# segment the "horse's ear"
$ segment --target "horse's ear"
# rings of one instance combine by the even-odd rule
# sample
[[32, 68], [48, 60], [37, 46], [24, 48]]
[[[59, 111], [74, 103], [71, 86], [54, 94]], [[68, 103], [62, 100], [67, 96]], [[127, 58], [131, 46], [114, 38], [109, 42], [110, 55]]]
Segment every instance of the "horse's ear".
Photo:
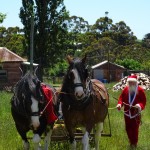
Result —
[[82, 63], [86, 64], [85, 63], [87, 58], [87, 55], [85, 55], [82, 59]]
[[72, 63], [72, 59], [68, 54], [67, 59], [68, 63], [71, 64]]
[[34, 71], [34, 75], [37, 76], [37, 73], [38, 67], [37, 65]]

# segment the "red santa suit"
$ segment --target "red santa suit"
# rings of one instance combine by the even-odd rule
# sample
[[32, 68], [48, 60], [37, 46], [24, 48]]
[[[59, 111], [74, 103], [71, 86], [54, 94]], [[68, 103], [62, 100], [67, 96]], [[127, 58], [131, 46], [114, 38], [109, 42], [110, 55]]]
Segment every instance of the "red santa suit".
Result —
[[[141, 116], [140, 115], [138, 109], [143, 110], [145, 108], [146, 102], [146, 97], [143, 89], [139, 86], [138, 87], [138, 82], [136, 88], [136, 89], [132, 97], [129, 91], [129, 86], [126, 86], [122, 92], [119, 98], [118, 103], [119, 104], [122, 106], [120, 107], [124, 106], [124, 115], [126, 131], [129, 139], [130, 144], [136, 146], [138, 141], [138, 134]], [[136, 81], [137, 76], [130, 76], [127, 80], [128, 82], [131, 81]], [[137, 108], [135, 107], [138, 106]]]

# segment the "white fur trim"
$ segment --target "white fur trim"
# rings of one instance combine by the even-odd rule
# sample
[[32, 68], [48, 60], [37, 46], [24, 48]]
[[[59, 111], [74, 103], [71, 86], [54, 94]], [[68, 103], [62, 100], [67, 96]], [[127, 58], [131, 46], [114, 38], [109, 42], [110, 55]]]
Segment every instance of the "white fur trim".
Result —
[[132, 81], [133, 82], [137, 82], [137, 79], [133, 78], [128, 78], [127, 81], [128, 82]]

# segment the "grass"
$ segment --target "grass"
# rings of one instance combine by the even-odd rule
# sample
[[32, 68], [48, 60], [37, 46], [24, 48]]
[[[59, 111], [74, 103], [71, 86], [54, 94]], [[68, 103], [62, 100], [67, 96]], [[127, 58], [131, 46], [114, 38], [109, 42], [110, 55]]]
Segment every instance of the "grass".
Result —
[[[9, 93], [2, 91], [0, 93], [0, 150], [22, 150], [22, 141], [16, 130], [10, 111], [10, 101], [12, 94], [13, 93]], [[127, 150], [128, 148], [128, 141], [127, 136], [125, 130], [124, 123], [123, 112], [119, 112], [115, 109], [109, 109], [110, 121], [111, 121], [112, 137], [102, 137], [100, 143], [100, 149], [103, 150]], [[145, 109], [142, 113], [142, 125], [140, 126], [139, 137], [138, 147], [137, 150], [150, 150], [149, 134], [150, 126], [150, 103], [149, 105], [150, 92], [146, 91], [147, 100], [147, 104]], [[112, 84], [105, 84], [108, 88], [108, 90], [110, 98], [110, 103], [109, 108], [113, 108], [116, 106], [117, 102], [114, 98], [114, 97], [118, 98], [118, 95], [119, 97], [121, 91], [117, 92], [112, 92], [111, 88], [114, 83], [110, 83]], [[69, 149], [68, 142], [61, 143], [59, 142], [52, 142], [51, 145], [51, 149], [54, 150], [65, 150]], [[108, 118], [106, 118], [104, 125], [104, 132], [109, 134]], [[79, 142], [78, 145], [78, 149], [81, 150], [81, 146]]]

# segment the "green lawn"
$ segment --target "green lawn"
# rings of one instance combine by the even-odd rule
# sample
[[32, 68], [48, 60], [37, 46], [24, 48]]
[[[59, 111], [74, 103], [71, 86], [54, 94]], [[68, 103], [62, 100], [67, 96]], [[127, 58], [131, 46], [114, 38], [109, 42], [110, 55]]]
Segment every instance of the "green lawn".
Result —
[[[117, 109], [110, 109], [115, 107], [117, 103], [117, 102], [113, 97], [119, 98], [118, 97], [121, 91], [117, 92], [113, 92], [111, 89], [113, 84], [105, 84], [108, 88], [109, 93], [110, 97], [110, 103], [109, 110], [111, 125], [112, 133], [112, 137], [103, 137], [101, 138], [100, 147], [101, 150], [127, 150], [128, 148], [128, 141], [126, 133], [124, 127], [123, 112], [118, 112]], [[22, 141], [15, 128], [10, 111], [10, 99], [12, 95], [11, 93], [6, 93], [8, 92], [1, 91], [0, 94], [0, 150], [22, 150]], [[150, 144], [149, 140], [150, 136], [149, 134], [150, 128], [150, 106], [149, 101], [150, 95], [150, 91], [146, 91], [147, 99], [147, 104], [145, 109], [142, 113], [142, 124], [140, 128], [139, 138], [138, 149], [136, 150], [150, 150]], [[52, 142], [51, 149], [54, 150], [67, 150], [68, 148], [68, 142], [64, 143]], [[106, 118], [104, 126], [104, 131], [105, 133], [109, 133], [108, 120], [108, 118]], [[78, 149], [80, 150], [81, 149], [80, 144], [79, 142], [78, 144]]]

